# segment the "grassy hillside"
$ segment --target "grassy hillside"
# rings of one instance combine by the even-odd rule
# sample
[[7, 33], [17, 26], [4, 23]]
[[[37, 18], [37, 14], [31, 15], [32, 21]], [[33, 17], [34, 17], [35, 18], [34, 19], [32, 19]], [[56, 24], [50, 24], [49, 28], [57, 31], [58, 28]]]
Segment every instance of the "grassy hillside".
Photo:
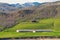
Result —
[[[59, 29], [60, 25], [59, 26], [60, 22], [59, 20], [60, 20], [60, 19], [56, 19], [51, 18], [49, 19], [37, 20], [40, 22], [37, 23], [25, 22], [20, 23], [12, 28], [7, 29], [1, 32], [0, 33], [0, 38], [9, 38], [22, 37], [26, 37], [39, 36], [60, 36], [60, 27]], [[17, 33], [16, 30], [21, 29], [33, 29], [34, 30], [38, 28], [39, 29], [50, 29], [54, 31], [52, 32], [35, 32], [37, 33], [29, 32], [21, 32]], [[53, 26], [52, 24], [53, 22]], [[6, 36], [7, 35], [9, 36]]]
[[5, 32], [13, 32], [11, 31], [16, 32], [16, 30], [27, 29], [34, 29], [32, 30], [39, 29], [53, 29], [54, 27], [54, 19], [53, 18], [50, 18], [46, 19], [38, 20], [38, 22], [37, 23], [31, 22], [23, 22], [18, 24], [11, 28], [5, 30]]
[[19, 37], [17, 38], [24, 37], [32, 37], [36, 36], [34, 37], [39, 36], [60, 36], [60, 32], [38, 32], [34, 33], [30, 32], [21, 32], [23, 33], [19, 32], [20, 33], [14, 32], [0, 32], [0, 38], [14, 38]]
[[[0, 12], [0, 18], [1, 20], [0, 20], [0, 24], [1, 26], [0, 26], [0, 31], [2, 29], [4, 30], [0, 32], [0, 38], [9, 38], [9, 37], [14, 38], [14, 37], [30, 37], [30, 36], [60, 36], [60, 2], [45, 3], [45, 4], [40, 5], [39, 7], [30, 7], [30, 8], [23, 8], [18, 10], [20, 10], [12, 11], [12, 12], [7, 12], [8, 13]], [[20, 32], [18, 33], [16, 32], [16, 30], [21, 30], [21, 29], [33, 29], [34, 31], [35, 29], [46, 29], [49, 30], [50, 29], [53, 30], [53, 32], [36, 32], [36, 33], [33, 33], [33, 32]], [[33, 21], [36, 21], [36, 22], [33, 22]], [[3, 28], [4, 28], [4, 29]]]
[[12, 27], [17, 24], [21, 22], [29, 21], [42, 19], [49, 18], [53, 18], [51, 17], [56, 18], [54, 17], [59, 18], [60, 18], [59, 15], [60, 17], [60, 10], [59, 12], [60, 8], [60, 3], [59, 5], [60, 2], [51, 2], [53, 3], [48, 3], [42, 4], [37, 7], [30, 7], [19, 9], [17, 9], [13, 11], [6, 11], [0, 10], [0, 25], [4, 28], [8, 28]]
[[54, 28], [56, 32], [60, 32], [60, 19], [55, 19], [54, 26]]

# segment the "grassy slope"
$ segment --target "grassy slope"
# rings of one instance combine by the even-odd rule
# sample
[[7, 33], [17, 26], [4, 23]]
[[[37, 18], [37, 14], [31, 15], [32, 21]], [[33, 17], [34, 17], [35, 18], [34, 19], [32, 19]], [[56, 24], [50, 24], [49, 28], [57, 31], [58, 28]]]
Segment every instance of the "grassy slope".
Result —
[[[39, 23], [31, 23], [31, 22], [25, 22], [25, 23], [21, 23], [17, 25], [12, 28], [9, 28], [9, 29], [4, 30], [3, 32], [0, 32], [0, 38], [7, 38], [7, 37], [26, 37], [27, 36], [28, 37], [28, 36], [60, 36], [60, 5], [59, 8], [57, 8], [57, 10], [59, 14], [57, 15], [57, 18], [54, 19], [44, 19], [44, 20], [40, 20]], [[18, 33], [16, 32], [17, 29], [44, 29], [45, 28], [45, 29], [53, 29], [54, 30], [54, 32], [36, 32], [36, 33], [32, 33], [32, 32], [26, 32], [26, 33], [24, 32], [24, 33], [22, 33], [20, 32], [20, 33]], [[52, 24], [52, 23], [54, 23]], [[53, 25], [53, 24], [55, 24]], [[58, 18], [58, 19], [57, 18]]]
[[[21, 23], [17, 25], [12, 28], [7, 29], [2, 32], [0, 32], [0, 38], [6, 38], [9, 37], [7, 38], [12, 37], [14, 38], [15, 37], [23, 37], [36, 36], [59, 36], [60, 34], [55, 32], [35, 32], [37, 33], [29, 32], [23, 32], [17, 33], [16, 30], [19, 29], [29, 29], [27, 28], [32, 29], [54, 29], [54, 24], [53, 26], [54, 22], [54, 19], [52, 18], [48, 19], [45, 19], [41, 20], [40, 19], [38, 23], [30, 23], [32, 22], [27, 23], [29, 22]], [[26, 36], [26, 34], [27, 34], [27, 35]]]
[[54, 26], [54, 28], [56, 32], [60, 32], [60, 19], [55, 19]]
[[6, 29], [5, 32], [9, 31], [7, 32], [16, 32], [16, 30], [25, 29], [53, 29], [54, 27], [54, 19], [53, 18], [49, 18], [49, 19], [38, 20], [40, 21], [37, 23], [27, 22], [23, 22], [13, 27], [14, 28]]
[[9, 38], [22, 37], [26, 37], [39, 36], [60, 36], [60, 32], [38, 32], [34, 33], [30, 32], [23, 32], [19, 33], [15, 32], [0, 32], [0, 38]]
[[[25, 37], [38, 36], [60, 36], [60, 27], [59, 29], [60, 25], [60, 19], [55, 19], [51, 18], [49, 19], [45, 19], [41, 20], [40, 19], [38, 23], [30, 23], [32, 22], [27, 23], [29, 22], [21, 23], [17, 25], [12, 28], [7, 29], [2, 32], [0, 32], [0, 38], [8, 38], [21, 37]], [[42, 26], [42, 29], [45, 29], [43, 28], [48, 29], [46, 28], [50, 29], [48, 28], [53, 29], [55, 31], [53, 32], [35, 32], [37, 33], [29, 32], [21, 32], [17, 33], [16, 30], [19, 29], [24, 29], [28, 28], [33, 29], [37, 29], [35, 28], [41, 29]], [[53, 23], [55, 25], [50, 25]], [[42, 24], [43, 25], [41, 25], [41, 24]], [[38, 26], [38, 27], [37, 28], [37, 26]], [[48, 27], [49, 25], [49, 28]]]

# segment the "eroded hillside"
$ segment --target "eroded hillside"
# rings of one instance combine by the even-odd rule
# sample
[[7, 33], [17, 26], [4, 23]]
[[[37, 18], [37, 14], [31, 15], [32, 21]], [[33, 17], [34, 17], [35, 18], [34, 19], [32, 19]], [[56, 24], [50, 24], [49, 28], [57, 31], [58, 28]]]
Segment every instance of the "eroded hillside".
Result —
[[[29, 7], [25, 8], [27, 7], [21, 9], [15, 8], [17, 10], [10, 11], [0, 10], [0, 25], [3, 27], [0, 28], [1, 30], [7, 28], [9, 28], [21, 22], [29, 21], [42, 19], [45, 18], [53, 18], [51, 17], [56, 18], [60, 18], [59, 15], [60, 17], [60, 2], [52, 2], [54, 3], [49, 3], [41, 4], [40, 6], [36, 7], [35, 6]], [[10, 8], [10, 7], [9, 6], [9, 8]]]

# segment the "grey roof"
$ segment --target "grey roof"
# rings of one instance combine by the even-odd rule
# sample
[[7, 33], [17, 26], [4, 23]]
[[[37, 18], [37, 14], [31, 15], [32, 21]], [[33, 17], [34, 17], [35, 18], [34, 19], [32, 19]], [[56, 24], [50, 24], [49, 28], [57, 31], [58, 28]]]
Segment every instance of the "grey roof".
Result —
[[28, 31], [28, 32], [32, 31], [43, 32], [52, 32], [53, 30], [17, 30], [20, 32], [27, 32]]

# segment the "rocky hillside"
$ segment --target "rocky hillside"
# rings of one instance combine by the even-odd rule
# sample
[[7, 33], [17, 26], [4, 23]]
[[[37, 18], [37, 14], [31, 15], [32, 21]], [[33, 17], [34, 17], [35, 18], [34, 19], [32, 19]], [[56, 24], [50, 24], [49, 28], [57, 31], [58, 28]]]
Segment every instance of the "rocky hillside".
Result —
[[[37, 20], [45, 18], [53, 18], [51, 17], [55, 18], [59, 18], [60, 16], [60, 2], [51, 2], [49, 3], [44, 3], [38, 6], [34, 6], [22, 8], [21, 9], [14, 7], [7, 6], [7, 8], [7, 9], [11, 9], [12, 10], [4, 10], [0, 9], [0, 26], [2, 26], [2, 28], [0, 28], [1, 30], [7, 28], [9, 28], [19, 23], [19, 22], [23, 22], [28, 21]], [[5, 6], [4, 6], [2, 7], [1, 8], [5, 7], [3, 8], [6, 8]], [[1, 5], [0, 4], [0, 6], [1, 6]]]

